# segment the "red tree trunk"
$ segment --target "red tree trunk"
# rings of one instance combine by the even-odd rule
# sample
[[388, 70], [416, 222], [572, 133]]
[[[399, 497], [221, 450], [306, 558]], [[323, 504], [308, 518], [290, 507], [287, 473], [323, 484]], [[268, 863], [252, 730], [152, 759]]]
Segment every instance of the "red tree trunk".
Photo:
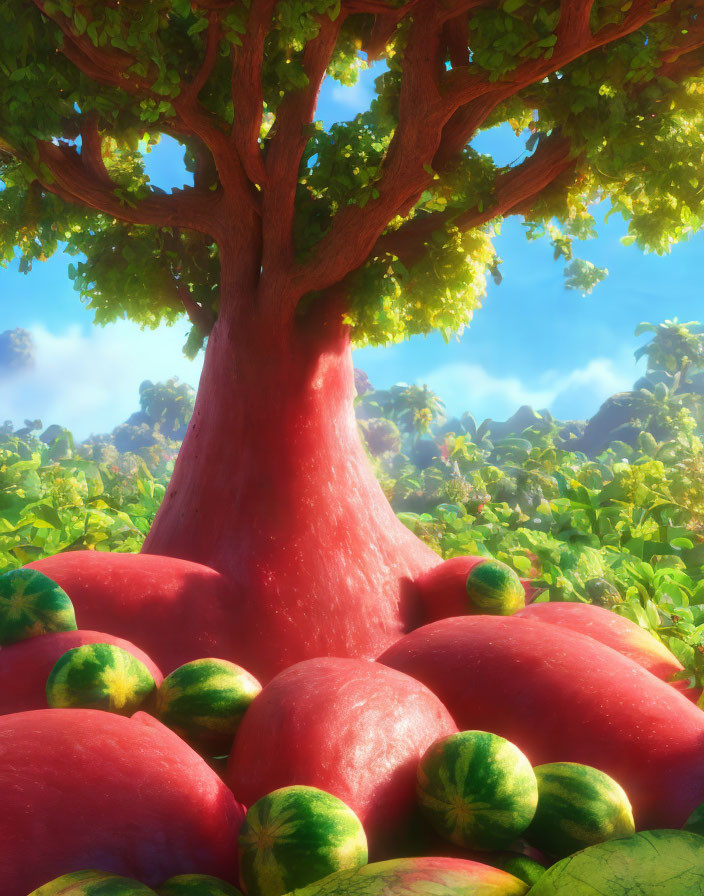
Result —
[[162, 506], [142, 551], [194, 561], [219, 571], [230, 585], [232, 602], [223, 619], [223, 637], [234, 644], [234, 660], [266, 676], [301, 659], [321, 655], [374, 657], [407, 630], [415, 615], [412, 579], [440, 559], [398, 521], [374, 476], [358, 435], [353, 407], [354, 381], [349, 335], [338, 310], [279, 329], [261, 324], [261, 315], [242, 313], [238, 321], [224, 310], [210, 338], [194, 413]]
[[210, 337], [194, 413], [162, 506], [140, 555], [63, 553], [31, 564], [64, 586], [75, 604], [79, 625], [128, 639], [148, 653], [167, 674], [178, 664], [202, 656], [219, 656], [241, 664], [263, 681], [295, 662], [316, 656], [375, 657], [418, 622], [414, 579], [441, 560], [398, 521], [375, 478], [358, 434], [354, 413], [354, 379], [349, 334], [338, 308], [296, 319], [287, 326], [272, 326], [253, 299], [247, 304], [225, 303]]

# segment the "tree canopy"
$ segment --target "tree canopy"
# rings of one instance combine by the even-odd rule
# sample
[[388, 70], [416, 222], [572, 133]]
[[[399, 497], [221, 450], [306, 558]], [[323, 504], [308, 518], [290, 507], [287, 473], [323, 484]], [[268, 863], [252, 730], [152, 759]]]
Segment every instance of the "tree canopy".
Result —
[[[284, 320], [343, 290], [355, 341], [381, 343], [436, 329], [448, 334], [461, 328], [481, 299], [488, 274], [499, 275], [492, 240], [502, 216], [523, 214], [529, 236], [546, 235], [569, 265], [570, 283], [587, 289], [602, 276], [593, 266], [572, 259], [572, 241], [596, 233], [590, 206], [603, 198], [628, 219], [628, 240], [659, 253], [698, 230], [704, 220], [704, 4], [699, 0], [408, 0], [150, 0], [37, 0], [0, 2], [0, 256], [6, 263], [19, 252], [23, 271], [64, 244], [82, 259], [71, 269], [75, 284], [101, 323], [126, 315], [150, 327], [188, 313], [195, 327], [187, 348], [194, 352], [211, 327], [223, 300], [219, 260], [226, 252], [231, 279], [255, 294], [256, 312]], [[315, 118], [319, 88], [325, 76], [352, 85], [364, 65], [383, 61], [371, 108], [326, 130]], [[149, 185], [143, 154], [165, 134], [181, 142], [194, 185], [166, 193]], [[477, 131], [505, 123], [527, 138], [526, 149], [513, 165], [503, 166], [470, 145]]]

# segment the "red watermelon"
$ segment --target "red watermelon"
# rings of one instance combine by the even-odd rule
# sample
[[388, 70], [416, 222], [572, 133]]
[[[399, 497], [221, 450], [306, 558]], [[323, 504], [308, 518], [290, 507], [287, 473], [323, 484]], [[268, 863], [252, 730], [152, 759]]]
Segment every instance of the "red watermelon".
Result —
[[429, 690], [410, 677], [370, 661], [333, 658], [321, 658], [300, 662], [276, 676], [252, 702], [238, 730], [225, 777], [238, 799], [248, 805], [276, 789], [295, 784], [311, 785], [339, 797], [357, 814], [365, 828], [372, 858], [385, 853], [387, 842], [403, 835], [415, 808], [416, 769], [421, 756], [434, 741], [457, 730], [447, 710]]
[[99, 632], [77, 630], [52, 633], [18, 642], [0, 650], [0, 715], [38, 709], [47, 708], [46, 689], [47, 679], [57, 660], [69, 650], [86, 644], [105, 643], [119, 647], [133, 655], [146, 666], [158, 686], [163, 679], [160, 670], [144, 652], [129, 642], [115, 636]]
[[154, 887], [175, 874], [198, 872], [217, 876], [233, 883], [237, 880], [237, 836], [245, 812], [219, 778], [189, 746], [151, 717], [140, 712], [130, 719], [103, 711], [75, 709], [49, 709], [0, 716], [0, 792], [3, 801], [0, 816], [0, 874], [3, 896], [24, 896], [43, 884], [69, 872], [95, 868], [134, 878]]
[[704, 714], [687, 699], [639, 665], [592, 638], [561, 627], [519, 617], [468, 616], [443, 620], [411, 632], [379, 657], [379, 661], [415, 677], [440, 697], [461, 729], [482, 729], [501, 735], [524, 751], [533, 765], [556, 761], [579, 762], [605, 771], [621, 784], [633, 805], [637, 828], [680, 827], [695, 807], [704, 800]]

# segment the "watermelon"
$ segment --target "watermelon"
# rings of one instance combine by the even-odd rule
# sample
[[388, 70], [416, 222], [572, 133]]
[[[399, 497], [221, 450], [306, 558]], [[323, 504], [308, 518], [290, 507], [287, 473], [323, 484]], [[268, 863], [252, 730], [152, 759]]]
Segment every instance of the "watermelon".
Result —
[[227, 787], [192, 749], [153, 717], [141, 712], [129, 718], [106, 712], [83, 709], [46, 709], [0, 716], [0, 792], [2, 799], [0, 858], [3, 896], [26, 896], [41, 885], [71, 870], [96, 868], [134, 878], [153, 888], [174, 875], [197, 872], [214, 875], [234, 884], [238, 877], [236, 843], [244, 812]]
[[682, 829], [704, 836], [704, 803], [701, 803], [692, 813], [685, 823]]
[[681, 827], [697, 805], [704, 801], [704, 763], [701, 758], [704, 741], [704, 714], [685, 697], [634, 662], [592, 638], [557, 626], [519, 617], [467, 616], [440, 621], [410, 632], [377, 660], [417, 678], [438, 696], [461, 728], [480, 728], [506, 737], [527, 755], [533, 765], [559, 761], [577, 762], [601, 769], [621, 784], [631, 801], [637, 828]]
[[170, 878], [157, 889], [158, 896], [242, 896], [240, 890], [220, 879], [211, 876], [198, 874], [185, 874]]
[[667, 681], [683, 671], [683, 666], [664, 644], [633, 621], [608, 609], [590, 604], [571, 602], [543, 602], [526, 607], [518, 612], [516, 616], [560, 626], [594, 638], [636, 662], [661, 679]]
[[68, 595], [57, 583], [42, 573], [35, 570], [25, 568], [13, 570], [0, 576], [0, 645], [4, 646], [51, 632], [58, 632], [77, 629], [74, 608]]
[[[482, 609], [471, 602], [473, 596], [481, 602], [498, 603], [518, 609], [531, 600], [538, 592], [527, 581], [521, 580], [506, 566], [491, 558], [476, 556], [460, 556], [443, 561], [414, 581], [419, 601], [418, 625], [445, 618], [480, 612], [492, 612], [492, 609]], [[473, 595], [468, 594], [467, 584], [471, 577], [473, 584]], [[489, 563], [489, 569], [480, 575], [479, 568]], [[516, 591], [517, 582], [521, 592]], [[493, 586], [489, 583], [493, 576]]]
[[466, 591], [466, 580], [471, 570], [480, 563], [486, 562], [487, 558], [480, 556], [461, 556], [442, 561], [414, 581], [420, 604], [420, 608], [418, 624], [429, 622], [466, 613], [467, 596]]
[[373, 858], [391, 856], [399, 841], [404, 839], [416, 819], [416, 769], [422, 755], [435, 740], [457, 730], [446, 708], [427, 688], [408, 676], [371, 661], [336, 658], [317, 658], [293, 665], [269, 682], [245, 714], [230, 754], [225, 779], [238, 800], [249, 806], [274, 790], [294, 784], [305, 784], [334, 794], [353, 810], [363, 824]]
[[632, 809], [626, 793], [614, 779], [595, 768], [577, 763], [557, 762], [536, 766], [534, 770], [538, 784], [538, 806], [534, 818], [525, 834], [527, 841], [546, 854], [561, 858], [597, 843], [614, 838], [628, 837], [635, 833]]
[[156, 716], [166, 725], [177, 733], [200, 752], [213, 756], [227, 754], [245, 711], [261, 689], [259, 682], [243, 668], [226, 660], [205, 658], [187, 663], [179, 667], [166, 677], [159, 688], [156, 699]]
[[469, 604], [464, 612], [508, 616], [525, 607], [525, 591], [517, 574], [508, 565], [496, 560], [488, 560], [473, 567], [464, 583]]
[[530, 892], [530, 896], [700, 896], [704, 891], [704, 838], [692, 833], [672, 830], [655, 830], [638, 833], [629, 838], [612, 840], [592, 846], [563, 859], [546, 871]]
[[490, 853], [487, 857], [486, 861], [493, 866], [507, 872], [522, 881], [530, 885], [537, 882], [545, 872], [546, 867], [532, 857], [517, 853]]
[[504, 738], [484, 731], [465, 731], [437, 740], [424, 755], [418, 767], [418, 797], [421, 808], [435, 830], [453, 843], [473, 849], [504, 849], [527, 828], [533, 818], [538, 800], [536, 777], [528, 760], [520, 750]]
[[296, 888], [305, 886], [338, 871], [357, 868], [368, 863], [367, 840], [361, 823], [353, 811], [335, 796], [313, 787], [295, 785], [277, 790], [260, 799], [248, 810], [240, 833], [238, 845], [241, 880], [249, 896], [280, 896]]
[[80, 871], [63, 875], [33, 891], [29, 896], [150, 896], [154, 896], [155, 891], [135, 880], [101, 871]]
[[304, 888], [293, 891], [293, 896], [378, 896], [430, 896], [525, 896], [528, 890], [526, 884], [510, 874], [482, 863], [460, 859], [440, 857], [396, 859], [370, 864], [357, 869], [337, 872]]
[[47, 678], [58, 659], [70, 649], [84, 645], [97, 643], [110, 644], [122, 648], [144, 664], [158, 686], [163, 678], [160, 670], [145, 653], [131, 643], [104, 633], [77, 630], [73, 631], [51, 633], [14, 644], [0, 650], [0, 715], [10, 713], [46, 708], [47, 703], [46, 690]]
[[47, 702], [51, 708], [74, 708], [101, 709], [128, 716], [143, 707], [156, 691], [156, 684], [147, 667], [129, 652], [111, 644], [93, 643], [73, 648], [62, 655], [51, 670], [46, 685]]

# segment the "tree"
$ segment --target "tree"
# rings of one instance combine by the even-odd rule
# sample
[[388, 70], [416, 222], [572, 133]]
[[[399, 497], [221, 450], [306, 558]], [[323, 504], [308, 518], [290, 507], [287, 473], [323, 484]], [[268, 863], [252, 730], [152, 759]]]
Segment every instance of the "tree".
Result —
[[[256, 660], [266, 672], [313, 652], [374, 655], [411, 623], [411, 580], [438, 560], [394, 516], [374, 479], [355, 429], [350, 343], [382, 343], [437, 329], [447, 336], [467, 323], [498, 263], [491, 244], [496, 224], [505, 215], [524, 215], [533, 235], [548, 234], [558, 256], [571, 260], [571, 241], [594, 233], [590, 204], [603, 197], [629, 219], [630, 239], [659, 252], [698, 229], [704, 216], [701, 185], [704, 18], [700, 0], [442, 0], [250, 0], [116, 0], [104, 3], [68, 0], [6, 0], [0, 7], [0, 115], [2, 255], [8, 260], [18, 249], [24, 270], [66, 241], [69, 252], [85, 254], [71, 274], [100, 324], [125, 314], [150, 327], [187, 313], [193, 325], [188, 351], [208, 342], [195, 411], [167, 493], [138, 562], [153, 554], [196, 561], [221, 573], [219, 622], [246, 652], [256, 640]], [[372, 108], [325, 131], [314, 119], [319, 88], [325, 75], [352, 84], [365, 59], [385, 61]], [[181, 142], [194, 185], [166, 193], [150, 188], [141, 156], [163, 134]], [[517, 164], [503, 167], [470, 146], [477, 131], [504, 122], [531, 136]], [[600, 275], [587, 265], [570, 266], [571, 285], [590, 287]], [[104, 597], [101, 622], [118, 624], [118, 613]]]
[[33, 338], [29, 332], [19, 327], [12, 330], [6, 330], [0, 334], [0, 376], [9, 375], [33, 368], [36, 360], [36, 348]]

